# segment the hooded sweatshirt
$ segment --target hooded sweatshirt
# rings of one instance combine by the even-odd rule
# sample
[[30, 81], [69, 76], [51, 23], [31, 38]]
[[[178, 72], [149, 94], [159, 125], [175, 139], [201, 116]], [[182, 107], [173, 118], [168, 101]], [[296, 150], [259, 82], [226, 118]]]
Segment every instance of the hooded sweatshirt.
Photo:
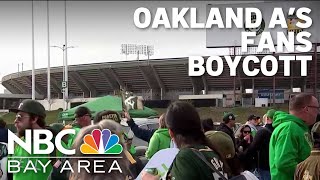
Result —
[[296, 166], [301, 162], [305, 160], [310, 154], [312, 146], [311, 135], [310, 137], [308, 126], [299, 118], [293, 115], [285, 113], [286, 112], [277, 111], [274, 116], [274, 121], [272, 125], [275, 129], [272, 134], [270, 141], [269, 154], [269, 159], [271, 175], [272, 179], [278, 180], [290, 180], [294, 179], [294, 175]]
[[151, 137], [147, 152], [146, 151], [146, 155], [147, 159], [150, 159], [154, 154], [160, 150], [165, 149], [170, 147], [171, 140], [168, 129], [164, 128], [162, 129], [160, 129], [156, 130], [152, 137]]

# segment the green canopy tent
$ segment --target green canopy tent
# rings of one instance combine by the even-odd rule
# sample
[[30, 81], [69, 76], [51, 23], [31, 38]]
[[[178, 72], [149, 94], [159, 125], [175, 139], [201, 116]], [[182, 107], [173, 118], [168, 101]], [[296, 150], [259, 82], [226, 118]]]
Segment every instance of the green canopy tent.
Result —
[[[122, 100], [120, 97], [114, 96], [105, 96], [92, 101], [91, 101], [62, 112], [60, 112], [58, 117], [59, 121], [65, 120], [67, 121], [74, 120], [75, 116], [75, 112], [78, 107], [83, 106], [84, 106], [90, 109], [93, 113], [92, 112], [93, 118], [99, 112], [105, 110], [110, 110], [118, 112], [122, 112], [123, 108], [122, 107]], [[132, 118], [144, 118], [157, 115], [157, 112], [149, 108], [144, 106], [142, 110], [129, 110], [129, 113]]]

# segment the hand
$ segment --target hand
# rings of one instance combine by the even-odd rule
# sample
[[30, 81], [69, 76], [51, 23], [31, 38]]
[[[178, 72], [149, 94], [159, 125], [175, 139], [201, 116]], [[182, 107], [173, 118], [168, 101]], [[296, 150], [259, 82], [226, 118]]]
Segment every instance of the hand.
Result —
[[131, 119], [130, 114], [126, 111], [125, 110], [124, 115], [126, 119], [126, 121], [129, 121]]
[[142, 180], [160, 180], [160, 177], [159, 176], [155, 176], [144, 171], [143, 170], [141, 177]]
[[130, 148], [132, 144], [132, 140], [130, 139], [131, 140], [127, 140], [126, 143], [127, 148], [130, 149]]
[[251, 143], [251, 138], [250, 137], [252, 136], [248, 135], [243, 138], [248, 142], [246, 143]]
[[250, 134], [249, 134], [245, 136], [244, 139], [245, 140], [247, 141], [250, 140]]

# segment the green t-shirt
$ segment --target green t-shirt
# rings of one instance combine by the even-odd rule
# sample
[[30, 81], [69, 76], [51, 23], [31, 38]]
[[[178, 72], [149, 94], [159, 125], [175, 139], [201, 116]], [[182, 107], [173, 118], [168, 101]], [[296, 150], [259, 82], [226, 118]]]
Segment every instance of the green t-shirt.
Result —
[[67, 147], [70, 149], [72, 146], [77, 135], [81, 129], [79, 126], [73, 126], [75, 127], [71, 128], [75, 130], [75, 134], [73, 135], [74, 134], [69, 134]]
[[[202, 180], [206, 180], [210, 179], [219, 180], [220, 176], [216, 173], [204, 162], [189, 148], [184, 148], [179, 151], [168, 173], [168, 177], [171, 177], [171, 179], [180, 180], [195, 180], [193, 179]], [[227, 177], [226, 172], [225, 174], [223, 164], [218, 158], [218, 156], [214, 151], [207, 147], [202, 145], [201, 145], [193, 147], [193, 148], [199, 151], [206, 157], [207, 161], [220, 170], [221, 174], [223, 174]]]
[[[50, 155], [44, 154], [45, 155], [30, 154], [19, 145], [17, 144], [15, 147], [14, 154], [7, 160], [18, 160], [20, 163], [20, 171], [16, 173], [13, 174], [13, 180], [47, 180], [52, 170], [52, 166], [51, 162], [45, 169], [44, 173], [43, 166], [47, 164], [50, 158]], [[48, 147], [45, 145], [41, 144], [39, 149], [45, 149]], [[28, 169], [24, 174], [24, 171], [27, 166], [27, 165], [29, 161]], [[11, 170], [17, 170], [17, 168], [15, 168], [11, 167]], [[37, 173], [36, 171], [30, 169], [34, 167], [37, 171]], [[29, 158], [18, 158], [20, 157], [31, 157]], [[40, 158], [31, 158], [33, 157], [42, 157]], [[24, 138], [21, 139], [24, 141]], [[32, 164], [29, 162], [32, 161]], [[41, 164], [38, 162], [41, 161]]]

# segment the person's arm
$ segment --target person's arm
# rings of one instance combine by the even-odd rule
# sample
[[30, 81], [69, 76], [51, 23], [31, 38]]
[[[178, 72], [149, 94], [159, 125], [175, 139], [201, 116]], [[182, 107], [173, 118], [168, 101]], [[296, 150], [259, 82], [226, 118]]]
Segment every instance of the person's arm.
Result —
[[127, 122], [129, 126], [133, 132], [135, 136], [149, 143], [150, 140], [152, 136], [155, 131], [156, 130], [150, 129], [152, 130], [148, 129], [143, 129], [139, 127], [134, 123], [133, 119], [131, 119]]
[[8, 143], [8, 129], [4, 129], [6, 130], [5, 133], [5, 143]]
[[159, 175], [156, 176], [148, 173], [144, 171], [143, 171], [141, 175], [141, 179], [144, 180], [160, 180], [160, 179]]
[[147, 159], [151, 159], [154, 154], [159, 151], [159, 147], [160, 141], [159, 136], [156, 134], [155, 134], [151, 137], [150, 142], [148, 148], [146, 152], [146, 157]]
[[264, 130], [259, 130], [261, 131], [258, 131], [252, 142], [247, 149], [241, 156], [243, 155], [245, 158], [249, 158], [253, 157], [258, 150], [260, 150], [262, 144], [265, 139], [265, 135]]
[[139, 127], [138, 126], [130, 116], [128, 112], [125, 112], [125, 116], [127, 120], [127, 123], [130, 128], [133, 132], [135, 136], [149, 143], [150, 140], [152, 136], [155, 131], [156, 130], [143, 129]]
[[275, 154], [274, 160], [276, 168], [280, 171], [288, 174], [292, 174], [293, 175], [295, 171], [295, 169], [298, 163], [297, 160], [299, 143], [295, 136], [294, 128], [293, 130], [289, 126], [282, 130], [283, 133], [280, 133], [277, 139], [274, 150]]

